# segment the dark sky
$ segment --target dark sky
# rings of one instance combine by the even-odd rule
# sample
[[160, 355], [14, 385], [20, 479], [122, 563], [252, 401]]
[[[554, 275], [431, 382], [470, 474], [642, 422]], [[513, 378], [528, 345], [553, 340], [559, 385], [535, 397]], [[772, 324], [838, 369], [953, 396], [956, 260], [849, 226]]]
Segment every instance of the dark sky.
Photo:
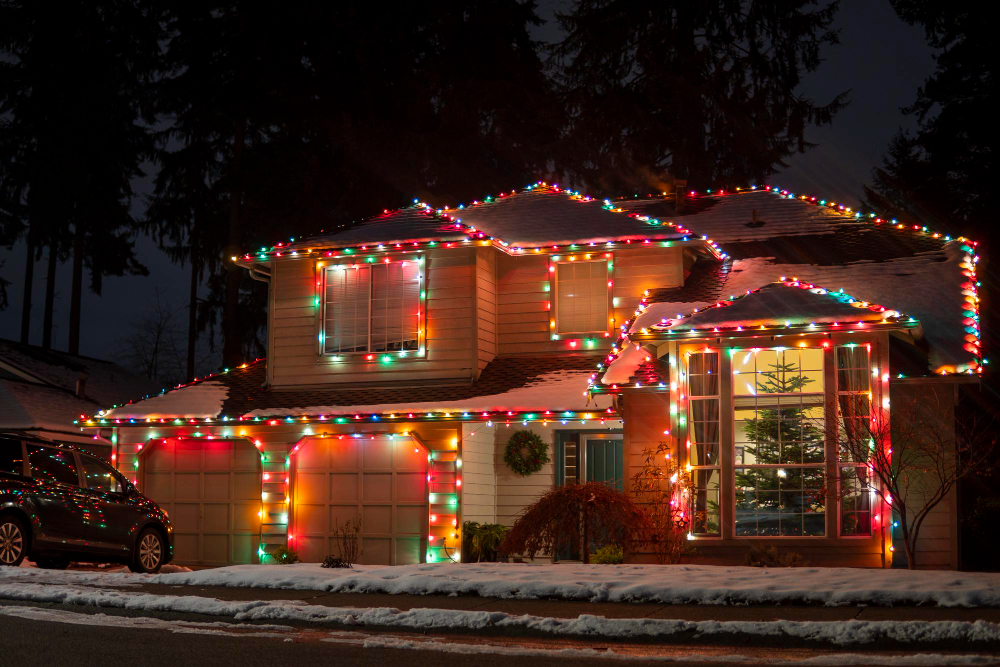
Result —
[[[804, 80], [801, 93], [823, 103], [839, 92], [851, 89], [850, 106], [837, 115], [832, 126], [807, 130], [807, 138], [819, 146], [789, 160], [789, 167], [771, 179], [773, 184], [790, 190], [856, 204], [873, 167], [879, 163], [886, 144], [899, 128], [912, 128], [912, 121], [901, 114], [900, 108], [912, 102], [917, 88], [933, 70], [933, 61], [920, 29], [902, 24], [886, 0], [844, 0], [837, 21], [841, 44], [826, 50], [824, 63]], [[172, 264], [149, 238], [138, 239], [139, 257], [151, 272], [148, 277], [106, 278], [101, 297], [84, 290], [80, 353], [115, 360], [123, 355], [121, 341], [148, 311], [157, 294], [161, 301], [178, 310], [185, 306], [188, 281], [185, 270]], [[0, 251], [4, 260], [3, 275], [13, 282], [8, 309], [0, 313], [0, 337], [14, 339], [19, 337], [25, 252], [24, 244]], [[62, 265], [58, 269], [55, 308], [54, 348], [66, 349], [70, 283], [70, 266]], [[45, 262], [36, 263], [31, 342], [40, 344]], [[537, 30], [536, 38], [549, 41], [558, 39], [559, 29], [551, 20], [554, 11], [569, 6], [566, 0], [540, 1], [539, 14], [549, 21]], [[148, 182], [135, 183], [137, 192], [148, 193]], [[145, 203], [140, 196], [134, 209], [140, 214]], [[187, 319], [179, 312], [177, 322], [182, 329]]]

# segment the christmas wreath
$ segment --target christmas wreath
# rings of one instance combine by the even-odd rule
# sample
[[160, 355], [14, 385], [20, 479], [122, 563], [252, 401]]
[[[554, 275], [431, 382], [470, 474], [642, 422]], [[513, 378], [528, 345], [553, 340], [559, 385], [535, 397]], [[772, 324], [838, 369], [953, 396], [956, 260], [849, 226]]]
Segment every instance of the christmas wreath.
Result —
[[527, 430], [522, 430], [514, 433], [508, 441], [505, 448], [504, 461], [512, 471], [521, 476], [526, 476], [540, 471], [543, 465], [550, 461], [547, 444], [536, 434]]

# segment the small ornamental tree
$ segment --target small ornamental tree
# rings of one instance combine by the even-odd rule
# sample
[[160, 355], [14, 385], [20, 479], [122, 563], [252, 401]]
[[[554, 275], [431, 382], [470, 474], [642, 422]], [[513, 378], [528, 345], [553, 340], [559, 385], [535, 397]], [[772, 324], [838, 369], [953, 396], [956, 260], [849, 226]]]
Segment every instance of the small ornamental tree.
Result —
[[582, 535], [583, 559], [586, 564], [590, 562], [589, 546], [592, 539], [599, 539], [605, 544], [618, 544], [628, 553], [636, 541], [651, 531], [649, 519], [639, 506], [623, 493], [601, 482], [590, 482], [583, 484], [572, 484], [552, 489], [522, 511], [500, 548], [501, 553], [508, 555], [522, 554], [532, 559], [539, 553], [556, 554], [560, 546], [571, 544], [576, 536]]
[[849, 404], [841, 404], [842, 413], [868, 416], [853, 419], [845, 426], [842, 419], [837, 435], [841, 459], [864, 464], [870, 477], [869, 490], [892, 507], [894, 521], [898, 522], [909, 570], [918, 566], [916, 549], [921, 528], [929, 515], [954, 489], [963, 478], [978, 475], [987, 475], [992, 471], [1000, 435], [996, 428], [996, 414], [990, 410], [966, 410], [964, 405], [941, 401], [937, 392], [917, 398], [892, 403], [891, 410], [873, 405], [869, 408], [866, 396], [854, 397]]

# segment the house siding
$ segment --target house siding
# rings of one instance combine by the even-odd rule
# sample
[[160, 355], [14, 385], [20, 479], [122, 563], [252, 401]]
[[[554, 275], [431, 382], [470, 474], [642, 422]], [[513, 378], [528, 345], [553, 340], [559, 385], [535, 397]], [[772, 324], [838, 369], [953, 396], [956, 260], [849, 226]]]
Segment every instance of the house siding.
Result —
[[492, 428], [483, 423], [463, 423], [462, 428], [461, 446], [462, 458], [461, 476], [462, 482], [462, 500], [464, 520], [482, 523], [494, 523], [497, 519], [497, 485], [494, 452], [494, 433]]
[[476, 377], [480, 374], [487, 364], [497, 356], [498, 345], [497, 328], [497, 292], [496, 271], [498, 255], [497, 251], [490, 247], [481, 247], [475, 249], [475, 293], [477, 317], [475, 321], [476, 353]]

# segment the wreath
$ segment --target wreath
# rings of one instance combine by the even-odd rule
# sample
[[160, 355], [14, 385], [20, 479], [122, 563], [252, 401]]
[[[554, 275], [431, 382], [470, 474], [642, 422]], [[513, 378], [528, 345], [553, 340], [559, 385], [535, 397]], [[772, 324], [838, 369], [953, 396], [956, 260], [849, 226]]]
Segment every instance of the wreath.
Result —
[[540, 471], [544, 464], [550, 461], [547, 444], [536, 434], [528, 430], [516, 431], [507, 442], [504, 455], [504, 461], [511, 470], [521, 476], [526, 476]]

